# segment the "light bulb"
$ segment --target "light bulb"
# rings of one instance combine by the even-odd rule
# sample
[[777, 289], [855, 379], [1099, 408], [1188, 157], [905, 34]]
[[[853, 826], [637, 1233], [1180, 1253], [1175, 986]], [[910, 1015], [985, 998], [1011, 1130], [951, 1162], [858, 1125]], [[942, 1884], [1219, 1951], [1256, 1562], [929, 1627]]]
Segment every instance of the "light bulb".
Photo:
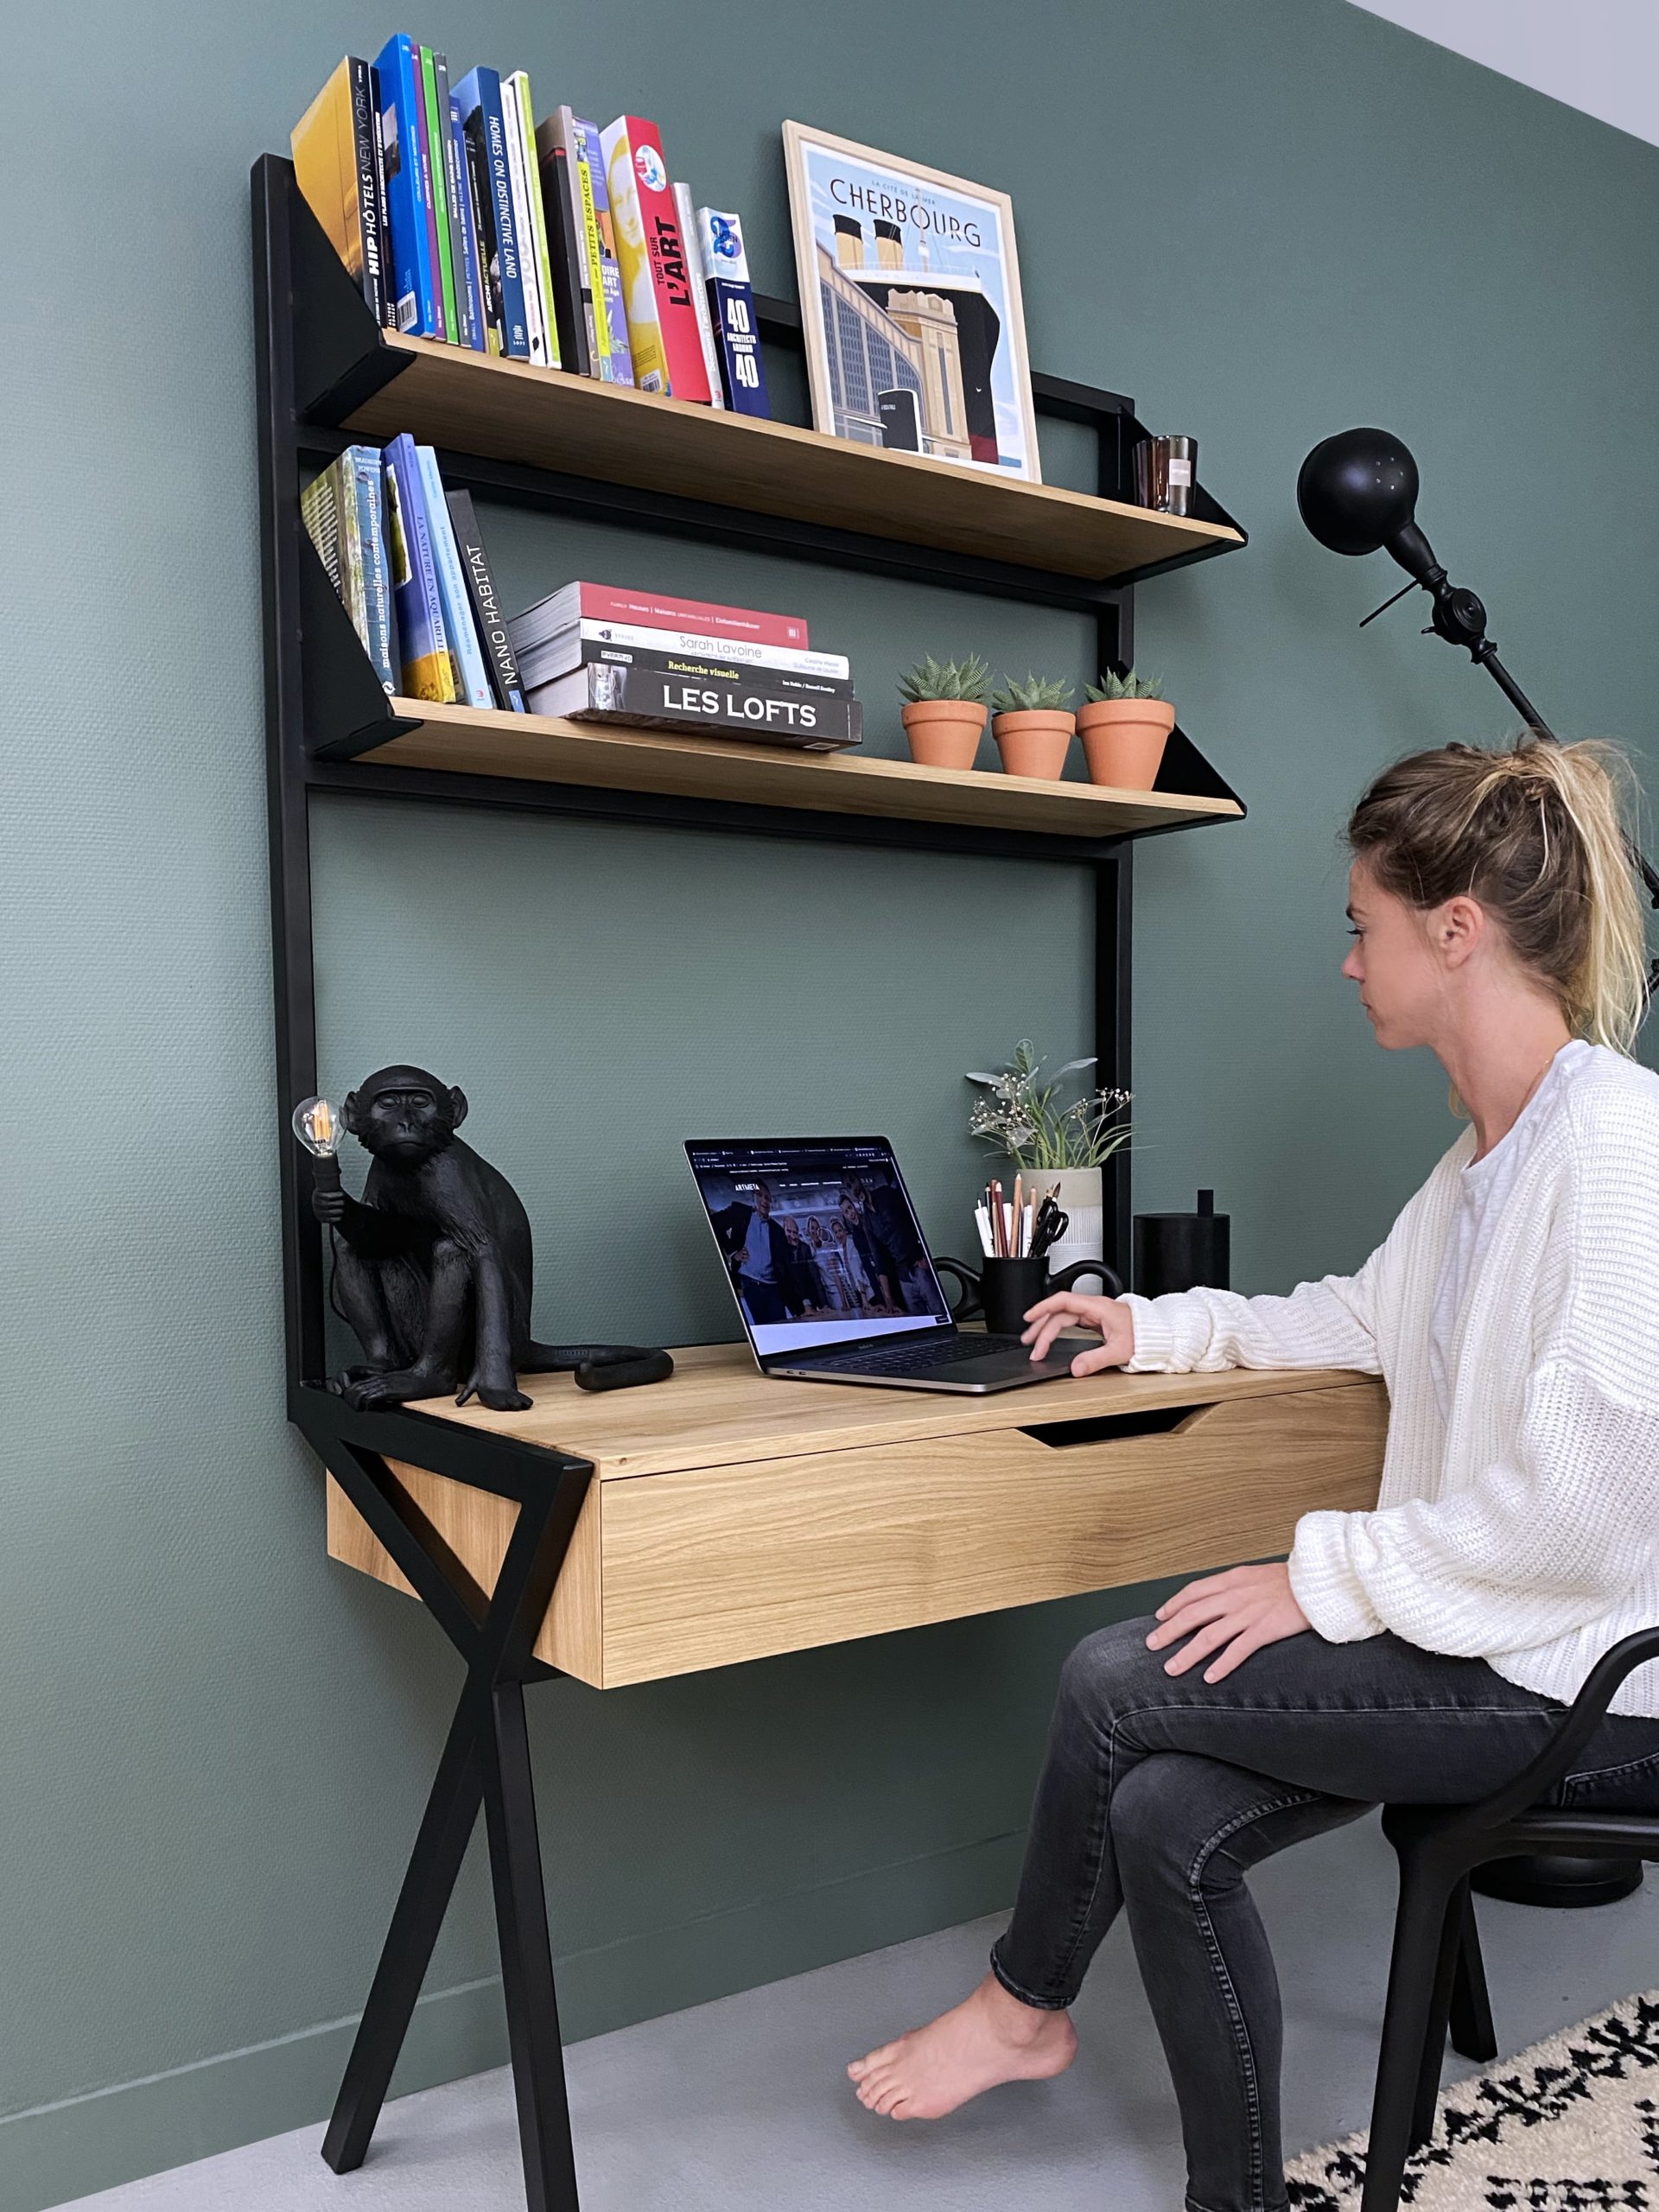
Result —
[[299, 1141], [319, 1160], [330, 1160], [336, 1157], [345, 1130], [338, 1110], [326, 1097], [312, 1096], [300, 1103], [291, 1116], [291, 1127]]

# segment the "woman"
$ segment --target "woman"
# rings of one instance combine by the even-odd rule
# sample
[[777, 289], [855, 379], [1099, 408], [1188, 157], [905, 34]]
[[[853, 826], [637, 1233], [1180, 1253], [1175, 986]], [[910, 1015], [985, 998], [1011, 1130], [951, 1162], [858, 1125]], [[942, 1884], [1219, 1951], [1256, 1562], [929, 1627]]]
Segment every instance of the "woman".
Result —
[[[1287, 1563], [1236, 1568], [1188, 1585], [1146, 1620], [1118, 1624], [1084, 1641], [1065, 1667], [1013, 1919], [967, 2002], [850, 2068], [861, 2102], [895, 2119], [937, 2118], [999, 2082], [1058, 2075], [1076, 2050], [1067, 2008], [1119, 1907], [1124, 1907], [1180, 2105], [1192, 2212], [1275, 2212], [1287, 2202], [1278, 2125], [1279, 2006], [1271, 1958], [1243, 1877], [1264, 1856], [1387, 1802], [1464, 1802], [1493, 1791], [1538, 1751], [1599, 1654], [1659, 1613], [1659, 1080], [1627, 1057], [1643, 1005], [1643, 918], [1619, 826], [1615, 754], [1530, 741], [1502, 754], [1454, 746], [1405, 760], [1376, 781], [1351, 817], [1348, 976], [1384, 1049], [1432, 1048], [1471, 1122], [1357, 1275], [1303, 1284], [1286, 1299], [1201, 1290], [1156, 1300], [1051, 1296], [1027, 1315], [1033, 1358], [1077, 1320], [1102, 1336], [1071, 1367], [1179, 1373], [1236, 1366], [1355, 1368], [1387, 1379], [1391, 1414], [1377, 1510], [1305, 1516]], [[1594, 1806], [1659, 1805], [1659, 1681], [1644, 1669], [1627, 1681], [1560, 1797]]]

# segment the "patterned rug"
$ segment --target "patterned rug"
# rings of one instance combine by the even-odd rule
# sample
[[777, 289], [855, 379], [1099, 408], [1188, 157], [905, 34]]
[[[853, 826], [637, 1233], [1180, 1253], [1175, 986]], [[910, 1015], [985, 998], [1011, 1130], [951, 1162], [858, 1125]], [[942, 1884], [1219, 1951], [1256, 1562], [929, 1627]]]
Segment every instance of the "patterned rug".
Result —
[[[1400, 2201], [1417, 2212], [1659, 2212], [1659, 1990], [1625, 1999], [1585, 2022], [1443, 2092], [1433, 2139], [1412, 2157]], [[1359, 2133], [1298, 2158], [1286, 2171], [1294, 2212], [1357, 2212], [1364, 2174], [1366, 2135]]]

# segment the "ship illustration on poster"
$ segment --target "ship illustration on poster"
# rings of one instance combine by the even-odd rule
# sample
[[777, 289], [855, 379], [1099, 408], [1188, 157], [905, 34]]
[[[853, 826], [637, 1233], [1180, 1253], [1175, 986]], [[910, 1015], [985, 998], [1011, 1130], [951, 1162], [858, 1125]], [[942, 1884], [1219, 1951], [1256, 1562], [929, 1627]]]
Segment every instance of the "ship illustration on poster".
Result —
[[1010, 201], [1005, 194], [786, 122], [785, 144], [815, 421], [817, 429], [851, 440], [1040, 481]]

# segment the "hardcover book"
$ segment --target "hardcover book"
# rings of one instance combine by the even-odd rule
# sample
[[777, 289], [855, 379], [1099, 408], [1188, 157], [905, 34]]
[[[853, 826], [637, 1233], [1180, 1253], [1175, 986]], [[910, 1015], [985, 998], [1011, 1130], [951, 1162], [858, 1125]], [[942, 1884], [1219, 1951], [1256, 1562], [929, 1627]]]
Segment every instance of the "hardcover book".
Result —
[[447, 505], [435, 452], [429, 445], [416, 445], [416, 451], [430, 544], [451, 660], [456, 697], [471, 707], [488, 709], [495, 704], [488, 671], [474, 620], [471, 599]]
[[385, 536], [382, 461], [378, 448], [360, 445], [348, 448], [341, 460], [349, 467], [355, 493], [362, 569], [365, 631], [359, 633], [385, 692], [397, 692], [395, 632], [391, 582]]
[[543, 365], [556, 368], [563, 365], [555, 308], [550, 246], [543, 195], [537, 166], [532, 100], [528, 74], [520, 69], [503, 83], [503, 98], [514, 100], [528, 219], [523, 252], [533, 281], [544, 340]]
[[344, 57], [289, 137], [297, 184], [307, 202], [364, 296], [378, 322], [387, 322], [387, 303], [382, 270], [383, 220], [376, 190], [378, 118], [374, 108], [372, 73], [367, 63], [353, 56]]
[[519, 674], [493, 575], [480, 537], [471, 494], [464, 490], [447, 493], [446, 503], [471, 601], [474, 616], [497, 702], [505, 709], [522, 713], [527, 710]]
[[522, 684], [527, 697], [532, 687], [559, 679], [583, 665], [602, 664], [632, 667], [704, 683], [739, 683], [780, 695], [851, 699], [855, 694], [851, 680], [801, 673], [724, 654], [719, 640], [707, 640], [699, 650], [677, 651], [642, 648], [604, 639], [583, 639], [570, 651], [556, 654], [515, 645]]
[[600, 131], [593, 123], [576, 118], [574, 127], [581, 143], [581, 167], [585, 201], [591, 201], [593, 217], [589, 253], [597, 256], [594, 277], [596, 315], [602, 298], [608, 346], [609, 381], [632, 386], [634, 378], [621, 276]]
[[553, 674], [575, 664], [586, 644], [639, 649], [645, 652], [705, 654], [715, 652], [737, 664], [848, 682], [851, 676], [846, 656], [773, 645], [726, 637], [715, 639], [702, 630], [629, 625], [586, 620], [542, 643], [524, 630], [522, 617], [509, 626], [527, 684], [537, 676]]
[[[669, 174], [656, 124], [643, 118], [623, 115], [601, 132], [637, 382], [685, 401], [711, 403], [695, 308]], [[645, 353], [659, 355], [662, 382], [654, 385], [640, 372], [641, 347], [636, 321], [647, 332]]]
[[435, 268], [427, 227], [428, 190], [423, 179], [418, 69], [411, 41], [403, 34], [390, 38], [374, 65], [379, 86], [382, 149], [388, 211], [389, 246], [396, 327], [408, 334], [436, 337], [442, 334], [441, 290], [435, 290]]
[[694, 631], [803, 650], [810, 643], [805, 617], [693, 600], [642, 589], [575, 580], [536, 603], [515, 619], [515, 627], [538, 641], [584, 619]]
[[696, 212], [697, 233], [706, 291], [726, 404], [734, 411], [769, 418], [769, 399], [760, 348], [758, 323], [740, 219], [736, 214], [704, 207]]
[[[431, 226], [439, 273], [444, 318], [443, 336], [451, 342], [460, 342], [460, 326], [455, 293], [452, 232], [448, 204], [446, 149], [448, 134], [448, 105], [440, 89], [439, 71], [441, 59], [428, 47], [418, 48], [422, 91], [422, 119], [431, 198]], [[442, 73], [447, 91], [447, 65]]]
[[529, 359], [538, 366], [548, 365], [547, 332], [531, 219], [530, 179], [533, 172], [527, 168], [522, 113], [516, 85], [511, 76], [502, 81], [500, 88], [501, 110], [513, 215], [518, 269], [523, 296]]
[[462, 341], [474, 350], [486, 351], [487, 327], [485, 316], [480, 268], [478, 229], [474, 207], [469, 161], [457, 102], [451, 92], [448, 96], [449, 130], [446, 145], [451, 208], [455, 211], [454, 235], [459, 251], [457, 296], [462, 323]]
[[453, 702], [456, 695], [417, 455], [412, 438], [401, 433], [384, 450], [387, 546], [401, 654], [402, 690], [407, 696], [443, 703]]
[[460, 115], [463, 156], [466, 163], [478, 270], [485, 349], [493, 357], [505, 353], [505, 319], [499, 247], [494, 226], [493, 196], [490, 183], [484, 132], [480, 111], [474, 110], [469, 122], [457, 95], [451, 94], [454, 110]]
[[580, 159], [575, 120], [569, 106], [561, 106], [537, 127], [535, 143], [542, 191], [550, 235], [550, 255], [562, 354], [565, 365], [579, 373], [607, 381], [609, 334], [598, 291], [598, 259], [590, 194], [584, 193], [585, 176]]
[[527, 360], [531, 358], [528, 322], [520, 257], [522, 243], [514, 206], [501, 84], [497, 72], [482, 67], [473, 69], [455, 89], [468, 138], [478, 137], [487, 191], [491, 234], [502, 302], [503, 351], [512, 357]]
[[722, 410], [726, 404], [706, 290], [690, 189], [683, 183], [674, 183], [672, 189], [687, 276], [694, 307], [711, 405]]
[[779, 693], [742, 680], [708, 680], [611, 663], [590, 664], [528, 690], [527, 698], [531, 713], [663, 728], [698, 729], [810, 750], [842, 750], [861, 741], [861, 703], [855, 699]]

